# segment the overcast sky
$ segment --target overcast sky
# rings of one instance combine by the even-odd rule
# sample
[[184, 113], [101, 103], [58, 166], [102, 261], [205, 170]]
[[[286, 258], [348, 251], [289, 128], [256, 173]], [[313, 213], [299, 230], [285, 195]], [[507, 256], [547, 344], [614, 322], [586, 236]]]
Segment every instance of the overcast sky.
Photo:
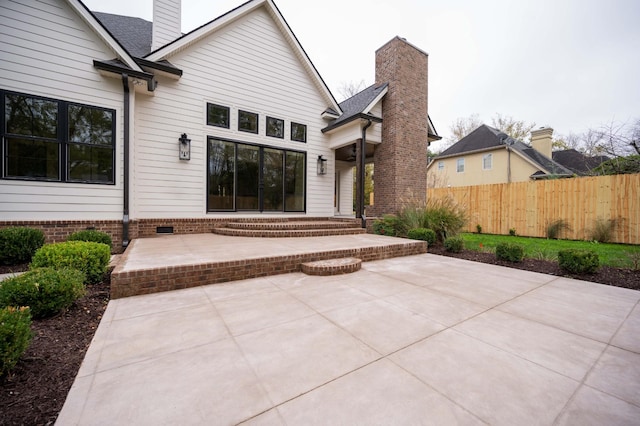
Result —
[[[454, 120], [476, 114], [488, 124], [496, 113], [555, 129], [555, 134], [576, 133], [614, 121], [623, 123], [640, 117], [640, 1], [635, 0], [352, 0], [275, 0], [276, 4], [335, 97], [340, 100], [339, 87], [344, 83], [364, 81], [368, 85], [374, 83], [374, 51], [396, 35], [403, 37], [429, 54], [429, 113], [439, 134], [446, 137]], [[187, 32], [242, 4], [242, 0], [182, 0], [182, 31]], [[151, 21], [153, 0], [83, 0], [91, 10], [140, 17]]]

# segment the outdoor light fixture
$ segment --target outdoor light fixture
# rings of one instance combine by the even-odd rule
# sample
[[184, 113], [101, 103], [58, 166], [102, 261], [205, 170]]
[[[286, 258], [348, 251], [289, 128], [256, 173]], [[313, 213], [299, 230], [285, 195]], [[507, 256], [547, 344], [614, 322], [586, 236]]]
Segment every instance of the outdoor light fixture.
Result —
[[190, 146], [191, 140], [188, 138], [186, 133], [183, 133], [179, 139], [179, 159], [182, 160], [190, 160]]
[[317, 166], [317, 175], [326, 175], [327, 173], [327, 159], [324, 159], [322, 155], [318, 155]]

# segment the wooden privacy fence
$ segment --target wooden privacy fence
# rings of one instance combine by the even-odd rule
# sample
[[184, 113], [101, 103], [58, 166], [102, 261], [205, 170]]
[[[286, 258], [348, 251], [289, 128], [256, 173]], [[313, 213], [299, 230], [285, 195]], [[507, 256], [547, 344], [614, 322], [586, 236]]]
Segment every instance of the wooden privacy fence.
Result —
[[427, 198], [452, 197], [456, 202], [465, 206], [468, 213], [467, 231], [476, 232], [476, 225], [482, 226], [482, 232], [496, 234], [508, 234], [511, 228], [515, 229], [518, 235], [540, 237], [546, 237], [547, 224], [559, 219], [565, 220], [572, 230], [562, 232], [559, 237], [569, 239], [588, 240], [597, 221], [616, 220], [612, 242], [635, 244], [640, 244], [640, 173], [629, 175], [619, 175], [575, 178], [447, 188], [431, 188], [427, 190]]

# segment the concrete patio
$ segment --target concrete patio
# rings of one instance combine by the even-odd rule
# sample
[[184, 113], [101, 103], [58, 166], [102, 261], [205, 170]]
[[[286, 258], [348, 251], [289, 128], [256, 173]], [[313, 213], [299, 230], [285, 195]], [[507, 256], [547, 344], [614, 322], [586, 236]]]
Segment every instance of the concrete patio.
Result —
[[428, 254], [365, 262], [359, 272], [325, 278], [294, 273], [111, 300], [56, 424], [60, 425], [289, 424], [383, 424], [608, 425], [639, 424], [640, 412], [640, 292]]

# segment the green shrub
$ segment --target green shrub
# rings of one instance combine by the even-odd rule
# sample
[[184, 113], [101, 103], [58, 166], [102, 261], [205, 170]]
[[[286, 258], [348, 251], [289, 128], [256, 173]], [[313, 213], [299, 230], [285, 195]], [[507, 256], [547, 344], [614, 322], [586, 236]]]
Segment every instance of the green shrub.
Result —
[[94, 242], [106, 244], [110, 247], [112, 246], [112, 240], [109, 234], [100, 231], [94, 230], [82, 230], [74, 233], [70, 235], [67, 239], [67, 241], [77, 241]]
[[2, 376], [10, 371], [16, 364], [29, 345], [32, 335], [30, 327], [31, 321], [30, 309], [27, 307], [5, 307], [0, 310], [0, 376]]
[[429, 245], [433, 245], [436, 240], [436, 236], [435, 231], [425, 228], [415, 228], [410, 230], [407, 234], [408, 239], [421, 240], [426, 241]]
[[558, 251], [558, 262], [560, 267], [564, 270], [570, 273], [580, 274], [583, 273], [595, 273], [599, 266], [599, 257], [596, 252], [589, 250], [566, 249]]
[[44, 234], [41, 230], [27, 227], [8, 227], [0, 230], [0, 264], [5, 265], [15, 265], [30, 262], [36, 250], [44, 244], [45, 238]]
[[595, 223], [593, 228], [590, 230], [589, 237], [590, 241], [596, 241], [601, 243], [608, 242], [612, 240], [613, 234], [617, 226], [619, 221], [615, 219], [603, 220], [605, 219], [598, 218]]
[[510, 228], [509, 231], [509, 235], [512, 236], [517, 236], [516, 229], [514, 228]]
[[482, 233], [482, 226], [479, 224], [477, 224], [476, 227], [477, 233], [480, 234]]
[[76, 300], [84, 295], [85, 289], [83, 282], [85, 277], [81, 271], [70, 268], [65, 268], [57, 270], [52, 268], [39, 268], [27, 272], [21, 275], [6, 279], [0, 283], [0, 307], [15, 306], [28, 306], [34, 318], [43, 318], [51, 316], [70, 306]]
[[559, 219], [554, 221], [553, 221], [548, 224], [546, 230], [546, 235], [548, 239], [558, 239], [559, 235], [564, 231], [570, 231], [571, 228], [567, 221], [563, 219]]
[[396, 215], [387, 214], [381, 219], [374, 221], [373, 226], [373, 232], [378, 235], [397, 236], [402, 236], [406, 231], [402, 223]]
[[458, 236], [454, 237], [445, 238], [444, 243], [445, 250], [450, 252], [457, 253], [461, 252], [464, 248], [464, 241], [462, 237]]
[[68, 242], [49, 244], [42, 247], [35, 253], [31, 264], [32, 268], [45, 267], [51, 267], [57, 269], [68, 267], [80, 270], [85, 274], [86, 283], [95, 283], [100, 282], [107, 270], [110, 257], [110, 247], [101, 243], [77, 241], [68, 241]]
[[504, 260], [511, 262], [521, 262], [524, 257], [524, 248], [521, 244], [507, 243], [499, 243], [496, 247], [496, 255], [497, 259]]

